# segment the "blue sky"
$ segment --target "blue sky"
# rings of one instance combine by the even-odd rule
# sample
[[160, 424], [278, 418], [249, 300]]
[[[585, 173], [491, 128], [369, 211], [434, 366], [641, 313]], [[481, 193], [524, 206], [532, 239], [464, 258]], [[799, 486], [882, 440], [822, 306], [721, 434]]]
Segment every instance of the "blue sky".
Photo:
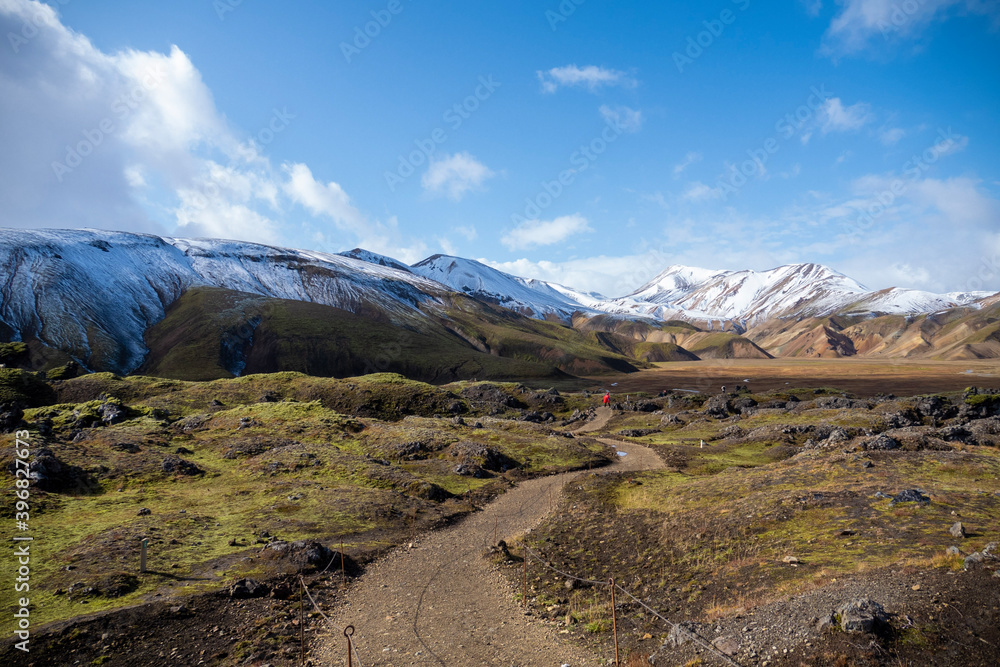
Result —
[[440, 252], [485, 260], [504, 270], [616, 296], [629, 292], [671, 264], [731, 269], [766, 269], [796, 261], [824, 263], [876, 289], [896, 285], [937, 291], [1000, 290], [1000, 68], [1000, 6], [985, 0], [717, 0], [710, 2], [630, 3], [583, 0], [490, 3], [470, 9], [469, 3], [384, 0], [347, 3], [180, 0], [172, 3], [0, 0], [0, 146], [0, 224], [13, 227], [97, 227], [172, 235], [232, 238], [334, 252], [361, 246], [410, 262]]

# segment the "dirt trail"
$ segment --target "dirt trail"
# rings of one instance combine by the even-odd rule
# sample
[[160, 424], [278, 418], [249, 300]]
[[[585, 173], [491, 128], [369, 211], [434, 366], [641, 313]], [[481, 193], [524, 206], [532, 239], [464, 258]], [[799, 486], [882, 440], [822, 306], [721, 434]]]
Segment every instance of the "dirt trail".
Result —
[[[483, 555], [492, 542], [495, 525], [500, 538], [508, 540], [537, 524], [558, 502], [563, 484], [581, 473], [568, 473], [524, 482], [456, 526], [422, 536], [411, 549], [400, 548], [372, 566], [350, 591], [345, 602], [331, 613], [337, 627], [355, 625], [354, 639], [363, 667], [399, 667], [410, 665], [529, 667], [596, 666], [600, 660], [584, 649], [562, 642], [551, 628], [531, 621], [513, 599], [512, 592], [500, 575], [492, 570]], [[608, 471], [617, 472], [662, 466], [654, 452], [641, 446], [601, 439], [627, 453]], [[346, 665], [345, 641], [339, 632], [326, 638], [320, 654], [320, 665]], [[602, 427], [610, 419], [611, 411], [601, 408], [587, 431]]]

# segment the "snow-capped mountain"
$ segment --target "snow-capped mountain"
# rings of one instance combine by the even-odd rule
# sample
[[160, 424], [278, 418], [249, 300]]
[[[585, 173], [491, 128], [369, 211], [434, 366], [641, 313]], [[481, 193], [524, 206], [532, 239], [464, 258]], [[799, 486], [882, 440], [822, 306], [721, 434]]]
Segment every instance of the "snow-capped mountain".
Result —
[[447, 288], [407, 271], [336, 255], [278, 248], [236, 241], [169, 239], [151, 235], [91, 230], [7, 230], [0, 231], [0, 335], [13, 340], [35, 338], [49, 347], [60, 349], [81, 360], [93, 360], [93, 366], [129, 372], [140, 366], [147, 352], [142, 338], [148, 327], [163, 319], [166, 308], [186, 290], [195, 287], [217, 287], [278, 298], [320, 303], [355, 312], [368, 304], [401, 317], [420, 313], [417, 308], [434, 302]]
[[[577, 300], [585, 298], [583, 294], [570, 289], [537, 280], [521, 278], [505, 273], [476, 261], [438, 254], [413, 265], [411, 269], [418, 274], [481, 300], [496, 304], [530, 317], [541, 319], [556, 319], [569, 322], [575, 312], [588, 311], [596, 315], [599, 309], [590, 304], [586, 305]], [[602, 303], [596, 297], [593, 303]]]
[[355, 259], [381, 266], [392, 268], [406, 272], [412, 273], [411, 268], [405, 264], [392, 258], [359, 248], [356, 248], [352, 250], [338, 253], [338, 255]]
[[225, 240], [192, 240], [93, 230], [0, 230], [0, 340], [34, 340], [70, 355], [90, 367], [129, 373], [140, 366], [148, 352], [143, 338], [149, 328], [165, 318], [167, 308], [191, 288], [212, 287], [262, 296], [328, 305], [403, 326], [448, 316], [449, 298], [457, 292], [539, 319], [549, 319], [572, 325], [576, 316], [611, 315], [657, 321], [681, 319], [712, 330], [721, 320], [726, 329], [741, 331], [774, 318], [801, 318], [842, 314], [863, 315], [932, 313], [964, 305], [976, 308], [989, 303], [990, 293], [972, 292], [940, 295], [900, 288], [872, 291], [846, 276], [818, 264], [789, 265], [766, 271], [725, 271], [673, 266], [633, 293], [614, 299], [548, 282], [512, 276], [473, 260], [436, 255], [412, 266], [359, 248], [337, 255]]
[[768, 271], [717, 271], [681, 266], [672, 266], [630, 295], [615, 300], [603, 309], [612, 312], [664, 319], [676, 318], [697, 321], [724, 320], [746, 327], [746, 323], [778, 317], [801, 317], [824, 316], [839, 313], [858, 315], [926, 313], [969, 304], [989, 294], [977, 292], [940, 295], [914, 290], [894, 288], [873, 292], [854, 280], [825, 266], [809, 263], [782, 266]]

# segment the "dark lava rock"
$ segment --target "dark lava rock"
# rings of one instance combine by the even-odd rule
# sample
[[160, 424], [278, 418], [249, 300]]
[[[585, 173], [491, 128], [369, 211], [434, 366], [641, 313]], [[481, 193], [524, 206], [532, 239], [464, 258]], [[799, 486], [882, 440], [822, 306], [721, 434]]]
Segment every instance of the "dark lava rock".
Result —
[[728, 417], [730, 413], [730, 405], [726, 395], [716, 395], [708, 399], [704, 404], [705, 412], [708, 415], [720, 419]]
[[151, 515], [151, 510], [148, 508], [143, 507], [145, 508], [140, 508], [137, 512], [138, 517], [139, 516], [144, 516]]
[[723, 439], [735, 439], [744, 437], [746, 435], [746, 431], [742, 428], [736, 425], [732, 425], [724, 429], [719, 433], [719, 437]]
[[234, 583], [229, 590], [229, 594], [232, 599], [244, 599], [259, 598], [267, 596], [270, 591], [268, 586], [251, 578], [245, 578]]
[[901, 492], [892, 498], [891, 504], [895, 504], [905, 502], [915, 502], [923, 504], [930, 504], [930, 498], [917, 489], [909, 489]]
[[757, 407], [758, 403], [756, 400], [750, 397], [741, 397], [733, 400], [731, 404], [733, 409], [740, 412]]
[[423, 442], [417, 441], [400, 443], [393, 443], [386, 448], [386, 452], [392, 458], [407, 460], [415, 460], [427, 458], [428, 453], [428, 449]]
[[281, 399], [276, 393], [269, 391], [266, 392], [260, 397], [259, 402], [264, 402], [268, 403], [277, 402]]
[[618, 432], [616, 434], [626, 437], [641, 437], [660, 432], [660, 429], [625, 429]]
[[644, 401], [639, 401], [634, 405], [634, 410], [640, 412], [654, 412], [661, 409], [659, 405], [653, 401], [643, 400]]
[[358, 572], [358, 566], [350, 557], [343, 554], [339, 551], [332, 550], [315, 541], [303, 541], [287, 542], [278, 540], [269, 543], [261, 552], [261, 559], [273, 561], [280, 561], [287, 573], [297, 572], [302, 573], [307, 573], [324, 570], [330, 572], [340, 570], [342, 559], [346, 573], [352, 575]]
[[449, 449], [450, 456], [458, 458], [461, 464], [478, 467], [484, 470], [496, 472], [503, 472], [517, 466], [517, 462], [511, 459], [501, 452], [493, 448], [474, 442], [463, 441], [453, 444]]
[[112, 444], [111, 449], [128, 453], [138, 453], [142, 450], [139, 446], [133, 443], [117, 443], [113, 445]]
[[98, 406], [96, 411], [100, 418], [102, 423], [106, 426], [111, 426], [123, 422], [129, 418], [127, 408], [119, 404], [111, 402], [105, 402]]
[[71, 484], [69, 470], [54, 454], [49, 448], [42, 448], [36, 452], [34, 459], [29, 464], [29, 477], [37, 488], [49, 492], [57, 492], [67, 489]]
[[432, 501], [439, 502], [453, 496], [441, 487], [432, 483], [420, 481], [414, 481], [406, 487], [406, 494], [412, 496]]
[[972, 445], [977, 444], [970, 430], [964, 426], [958, 425], [953, 425], [938, 430], [937, 437], [949, 442], [960, 442]]
[[189, 476], [203, 475], [204, 471], [195, 464], [175, 456], [169, 456], [163, 460], [161, 467], [163, 472], [179, 474]]
[[958, 412], [958, 408], [944, 401], [941, 397], [935, 396], [928, 396], [917, 401], [915, 408], [921, 415], [939, 420], [953, 418]]
[[696, 639], [698, 626], [691, 622], [682, 622], [674, 624], [668, 636], [664, 645], [671, 647], [678, 647], [688, 643]]
[[454, 469], [455, 474], [477, 478], [478, 479], [487, 477], [488, 475], [479, 465], [463, 463], [456, 466]]
[[863, 633], [871, 633], [888, 623], [888, 616], [881, 604], [866, 598], [860, 598], [842, 604], [837, 608], [836, 613], [841, 629], [846, 632]]
[[10, 433], [16, 431], [23, 423], [23, 417], [24, 413], [23, 408], [20, 404], [14, 403], [7, 403], [0, 406], [0, 433]]
[[920, 416], [913, 411], [909, 410], [892, 413], [886, 413], [884, 417], [887, 428], [891, 429], [908, 427], [920, 424]]
[[480, 404], [484, 407], [501, 413], [506, 408], [525, 408], [526, 404], [501, 389], [496, 385], [483, 383], [474, 385], [461, 390], [460, 395], [476, 404]]
[[898, 441], [884, 434], [876, 437], [863, 443], [863, 449], [871, 451], [883, 451], [899, 449], [901, 445]]
[[841, 428], [833, 428], [827, 438], [828, 443], [833, 444], [841, 443], [849, 441], [851, 437], [848, 432]]
[[185, 447], [181, 446], [176, 448], [175, 453], [179, 455], [189, 455], [194, 453], [193, 451]]

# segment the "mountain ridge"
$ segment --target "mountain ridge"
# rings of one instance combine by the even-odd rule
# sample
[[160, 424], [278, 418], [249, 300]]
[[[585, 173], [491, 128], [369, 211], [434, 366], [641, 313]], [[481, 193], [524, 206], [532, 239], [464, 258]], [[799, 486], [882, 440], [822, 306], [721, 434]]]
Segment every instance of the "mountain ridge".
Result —
[[[129, 374], [147, 362], [151, 350], [145, 336], [167, 317], [167, 310], [191, 290], [218, 289], [227, 293], [334, 308], [344, 313], [261, 302], [252, 309], [255, 313], [303, 312], [322, 331], [359, 332], [358, 318], [395, 329], [419, 332], [448, 368], [421, 368], [421, 377], [457, 377], [474, 366], [505, 374], [500, 366], [472, 361], [469, 351], [542, 363], [562, 371], [591, 373], [680, 358], [765, 357], [774, 355], [931, 354], [976, 357], [1000, 356], [991, 316], [1000, 293], [955, 293], [940, 295], [900, 288], [872, 291], [837, 271], [818, 264], [788, 265], [767, 271], [729, 271], [672, 265], [631, 294], [613, 299], [558, 284], [506, 274], [479, 261], [439, 254], [412, 265], [358, 248], [337, 255], [220, 239], [186, 239], [96, 230], [0, 230], [0, 341], [29, 341], [35, 358], [76, 360], [85, 367]], [[237, 375], [248, 361], [261, 367], [260, 348], [253, 353], [252, 327], [234, 315], [189, 308], [202, 320], [191, 331], [223, 331], [217, 341], [221, 372]], [[316, 354], [341, 354], [299, 327], [297, 348], [310, 365], [339, 371], [358, 368], [358, 359], [323, 365]], [[905, 330], [915, 316], [924, 318], [918, 337], [943, 337], [938, 343], [916, 340], [908, 347], [892, 344], [892, 329]], [[870, 327], [768, 325], [775, 322], [849, 319], [853, 323], [890, 318]], [[162, 343], [176, 338], [159, 327], [157, 360], [168, 354]], [[273, 347], [281, 334], [272, 323], [264, 326]], [[722, 332], [742, 338], [735, 341], [711, 336]], [[355, 332], [344, 343], [362, 345]], [[341, 322], [333, 330], [318, 320]], [[233, 334], [234, 327], [252, 332], [247, 336]], [[533, 376], [551, 371], [532, 366]], [[546, 322], [546, 326], [530, 325], [527, 320]], [[950, 328], [937, 324], [962, 320]]]

